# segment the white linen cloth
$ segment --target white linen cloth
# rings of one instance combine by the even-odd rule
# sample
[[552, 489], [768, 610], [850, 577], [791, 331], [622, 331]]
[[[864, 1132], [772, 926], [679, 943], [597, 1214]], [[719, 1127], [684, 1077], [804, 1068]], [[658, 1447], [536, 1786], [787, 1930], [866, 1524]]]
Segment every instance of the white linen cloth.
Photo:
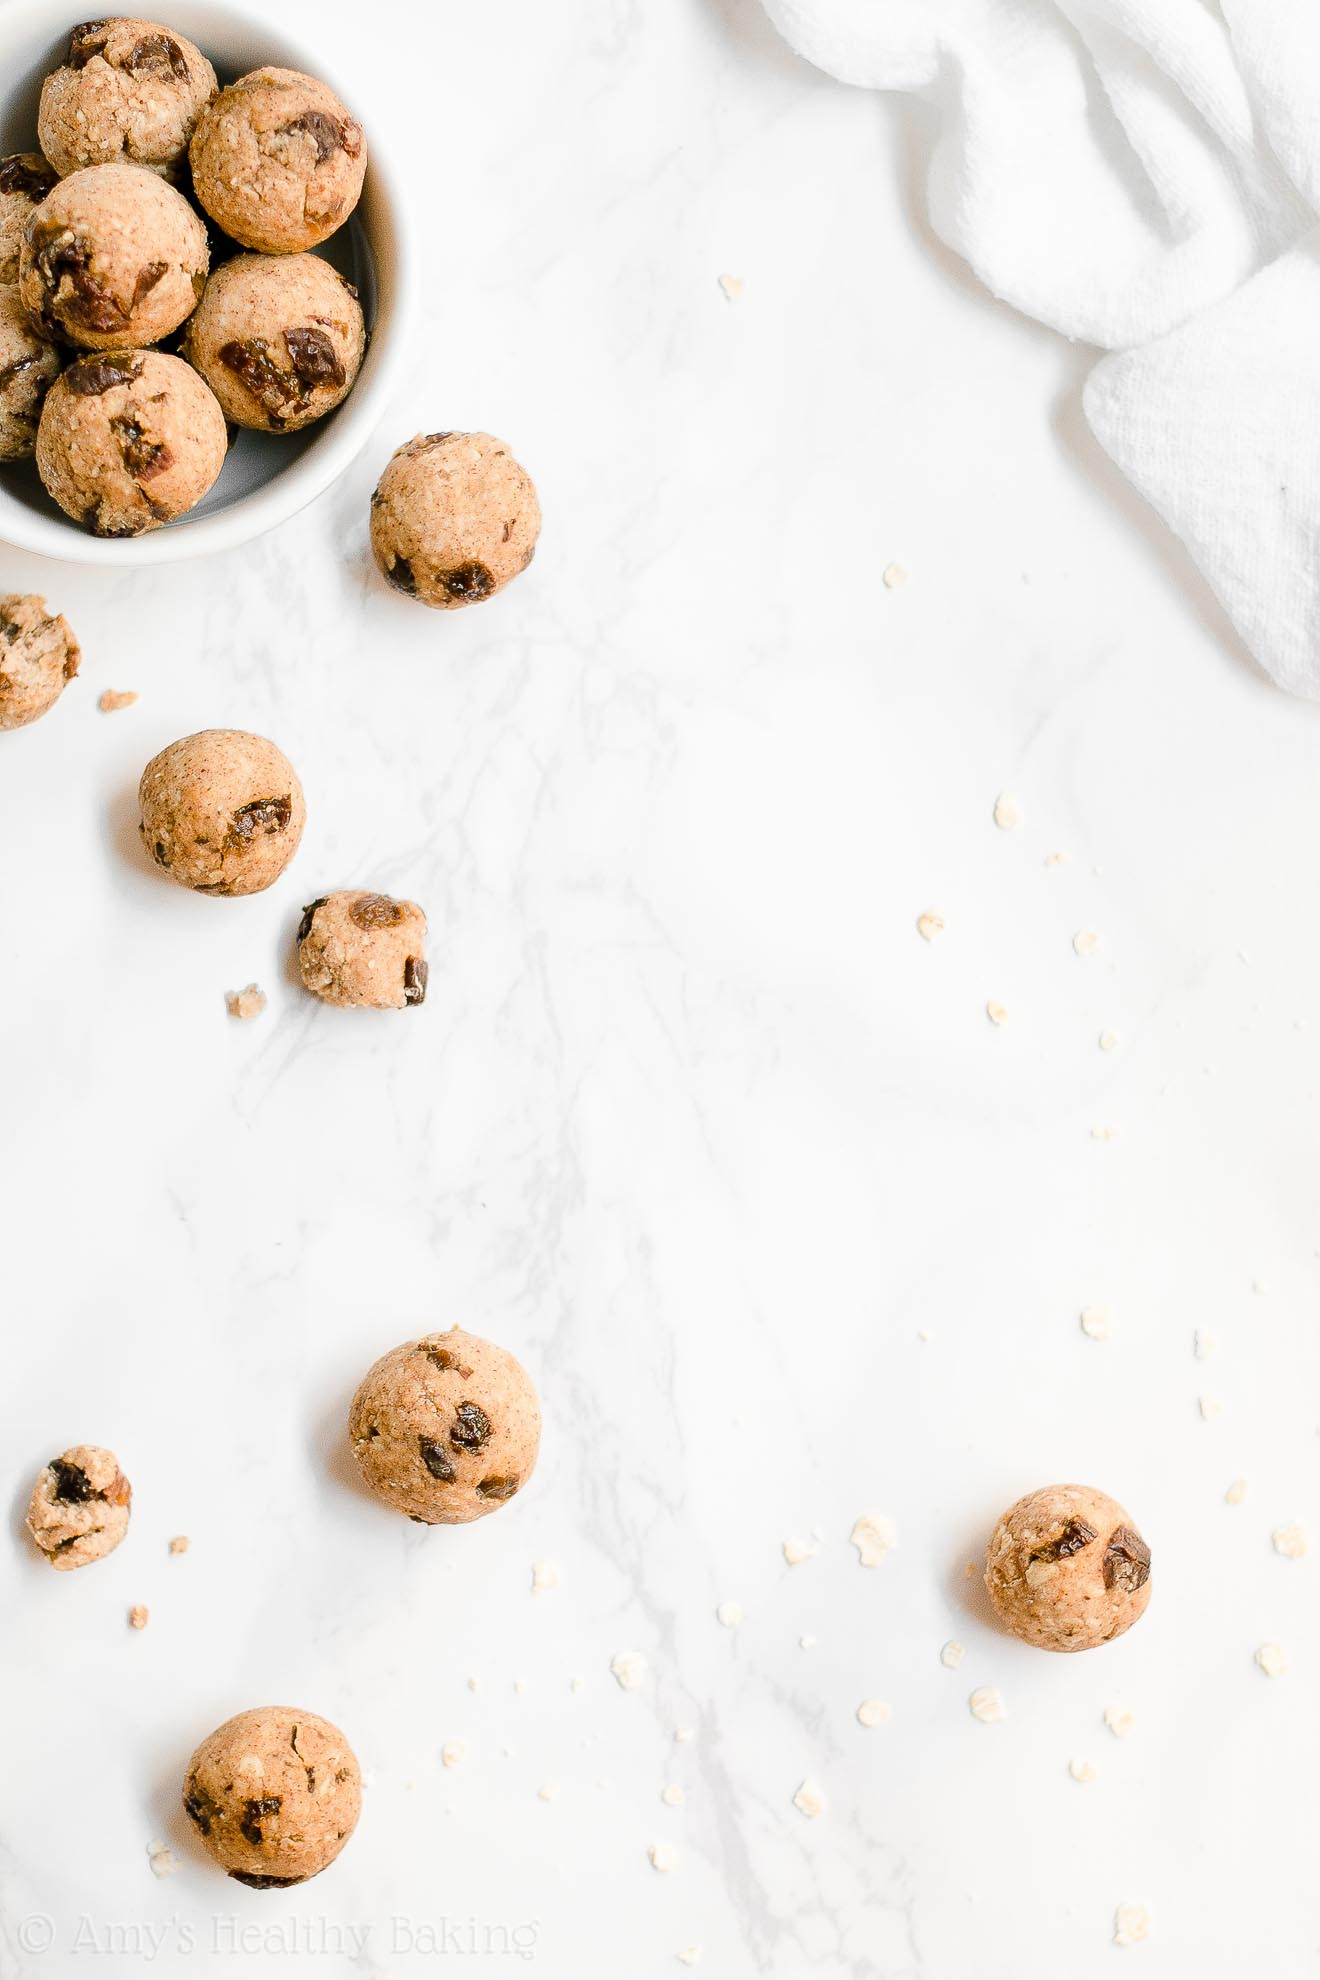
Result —
[[773, 20], [800, 53], [849, 84], [921, 94], [942, 118], [927, 189], [933, 227], [995, 295], [1066, 336], [1106, 349], [1085, 386], [1085, 410], [1102, 445], [1187, 545], [1261, 666], [1285, 689], [1320, 696], [1320, 0], [763, 0]]

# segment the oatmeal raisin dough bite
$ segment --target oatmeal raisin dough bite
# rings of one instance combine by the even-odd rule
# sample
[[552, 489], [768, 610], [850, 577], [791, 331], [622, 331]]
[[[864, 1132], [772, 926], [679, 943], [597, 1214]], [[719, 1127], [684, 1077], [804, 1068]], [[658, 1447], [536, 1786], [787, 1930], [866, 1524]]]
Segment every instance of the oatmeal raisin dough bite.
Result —
[[230, 237], [246, 247], [273, 254], [300, 252], [324, 242], [350, 216], [360, 196], [366, 167], [366, 149], [362, 129], [330, 87], [300, 72], [269, 66], [255, 70], [221, 92], [203, 111], [191, 140], [190, 153], [195, 194], [207, 213]]
[[181, 352], [212, 388], [228, 420], [241, 427], [270, 432], [294, 432], [335, 408], [352, 388], [361, 366], [366, 339], [363, 315], [355, 289], [326, 261], [310, 253], [275, 257], [246, 253], [222, 265], [209, 279], [201, 301], [187, 327]]
[[176, 883], [213, 896], [243, 896], [265, 890], [281, 875], [297, 850], [307, 815], [301, 784], [285, 754], [268, 739], [243, 731], [209, 730], [179, 740], [153, 758], [142, 774], [139, 791], [141, 839], [152, 858]]
[[88, 21], [72, 29], [66, 60], [43, 84], [38, 115], [38, 138], [46, 157], [62, 177], [88, 166], [125, 161], [140, 165], [175, 181], [186, 167], [188, 142], [200, 112], [218, 88], [213, 67], [197, 47], [176, 32], [133, 16]]
[[361, 1773], [356, 1757], [340, 1729], [319, 1715], [284, 1706], [243, 1711], [214, 1730], [192, 1754], [183, 1786], [183, 1808], [207, 1853], [235, 1880], [256, 1890], [287, 1888], [308, 1881], [332, 1864], [354, 1831], [361, 1809]]
[[169, 523], [195, 506], [211, 488], [224, 462], [228, 439], [223, 413], [206, 384], [184, 360], [155, 351], [112, 350], [81, 358], [57, 379], [45, 396], [35, 446], [37, 468], [46, 490], [65, 512], [98, 536], [132, 537]]
[[44, 598], [33, 595], [0, 596], [0, 731], [18, 729], [36, 721], [56, 703], [67, 684], [78, 672], [81, 657], [78, 643], [63, 616], [49, 613]]
[[34, 326], [44, 335], [87, 349], [141, 348], [168, 336], [191, 314], [201, 294], [210, 260], [205, 225], [180, 193], [147, 168], [122, 163], [87, 167], [60, 181], [26, 219], [20, 256], [19, 288]]

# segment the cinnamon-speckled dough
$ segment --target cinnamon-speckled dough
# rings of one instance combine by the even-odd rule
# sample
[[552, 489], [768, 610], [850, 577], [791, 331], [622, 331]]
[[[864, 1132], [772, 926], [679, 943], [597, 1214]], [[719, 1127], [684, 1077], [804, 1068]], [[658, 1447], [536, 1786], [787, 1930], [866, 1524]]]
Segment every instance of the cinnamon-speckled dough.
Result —
[[63, 616], [50, 614], [43, 598], [32, 595], [0, 596], [0, 731], [16, 729], [36, 721], [55, 704], [68, 681], [78, 673], [80, 648]]
[[386, 1355], [370, 1369], [354, 1397], [349, 1418], [349, 1437], [367, 1487], [384, 1502], [423, 1524], [469, 1523], [497, 1509], [525, 1485], [536, 1463], [540, 1434], [540, 1407], [528, 1372], [507, 1350], [457, 1328], [409, 1340]]
[[1124, 1509], [1110, 1497], [1088, 1487], [1064, 1484], [1036, 1490], [1012, 1505], [997, 1524], [988, 1546], [984, 1582], [999, 1618], [1011, 1632], [1030, 1644], [1052, 1651], [1071, 1652], [1093, 1648], [1124, 1633], [1143, 1614], [1150, 1597], [1150, 1550]]
[[429, 970], [425, 959], [426, 917], [416, 903], [365, 890], [342, 890], [312, 902], [305, 908], [297, 936], [299, 966], [305, 987], [334, 1006], [398, 1009], [420, 1005], [425, 998]]
[[149, 170], [137, 165], [109, 164], [85, 168], [60, 181], [26, 220], [20, 257], [19, 291], [35, 325], [45, 334], [87, 349], [137, 348], [153, 344], [178, 327], [193, 310], [203, 288], [210, 257], [204, 224], [182, 195]]
[[38, 336], [31, 325], [15, 285], [0, 286], [0, 462], [29, 458], [34, 450], [41, 408], [48, 388], [60, 372], [63, 356], [52, 343]]
[[326, 239], [350, 216], [360, 196], [366, 165], [366, 149], [361, 127], [327, 85], [297, 71], [265, 66], [241, 78], [214, 98], [199, 120], [190, 147], [194, 189], [201, 204], [226, 233], [245, 246], [269, 253], [287, 253], [309, 249]]
[[62, 176], [83, 167], [121, 161], [136, 163], [173, 180], [184, 170], [189, 139], [200, 112], [218, 88], [214, 70], [199, 49], [171, 29], [138, 18], [122, 17], [87, 21], [72, 30], [65, 64], [44, 79], [38, 116], [38, 137], [45, 155]]
[[327, 262], [314, 255], [267, 256], [246, 253], [223, 265], [210, 277], [200, 305], [187, 326], [182, 352], [208, 382], [229, 420], [245, 428], [292, 433], [336, 407], [350, 391], [360, 369], [365, 343], [364, 321], [356, 290]]
[[357, 1825], [361, 1804], [361, 1772], [355, 1755], [340, 1729], [316, 1714], [281, 1706], [246, 1711], [225, 1722], [202, 1742], [190, 1760], [183, 1788], [183, 1806], [205, 1849], [236, 1881], [255, 1889], [284, 1888], [316, 1876], [335, 1859]]
[[241, 896], [265, 890], [280, 876], [296, 852], [305, 823], [305, 801], [298, 777], [282, 751], [267, 739], [242, 731], [208, 730], [178, 740], [148, 763], [140, 781], [140, 832], [148, 854], [179, 884], [212, 895]]
[[49, 1462], [38, 1478], [29, 1503], [27, 1526], [34, 1540], [57, 1570], [68, 1571], [103, 1558], [118, 1546], [126, 1534], [130, 1517], [131, 1488], [112, 1453], [99, 1447], [76, 1446]]
[[223, 465], [228, 439], [223, 413], [203, 379], [182, 359], [153, 351], [109, 351], [81, 358], [64, 372], [46, 394], [36, 441], [36, 464], [44, 486], [61, 508], [97, 535], [131, 538], [186, 514], [208, 492]]
[[14, 153], [0, 159], [0, 284], [12, 284], [18, 281], [19, 259], [23, 229], [32, 213], [57, 182], [58, 174], [39, 153]]
[[453, 609], [492, 597], [531, 563], [541, 525], [541, 514], [534, 484], [503, 443], [488, 434], [449, 432], [419, 435], [394, 452], [371, 499], [370, 529], [372, 547], [379, 569], [394, 588], [435, 608]]

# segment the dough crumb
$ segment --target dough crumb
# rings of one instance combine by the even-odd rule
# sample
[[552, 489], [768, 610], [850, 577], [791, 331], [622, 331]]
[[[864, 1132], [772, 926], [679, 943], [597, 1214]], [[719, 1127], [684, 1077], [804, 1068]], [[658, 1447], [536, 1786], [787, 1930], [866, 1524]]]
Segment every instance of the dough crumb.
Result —
[[1135, 1717], [1131, 1710], [1123, 1706], [1111, 1705], [1104, 1712], [1104, 1724], [1115, 1738], [1124, 1739], [1130, 1735], [1135, 1725]]
[[1077, 1783], [1091, 1783], [1097, 1778], [1097, 1771], [1092, 1762], [1084, 1758], [1075, 1758], [1069, 1761], [1068, 1769], [1070, 1777]]
[[891, 590], [900, 588], [907, 583], [910, 575], [909, 571], [902, 565], [896, 562], [892, 562], [883, 569], [882, 580], [886, 588]]
[[785, 1539], [782, 1543], [783, 1558], [788, 1566], [792, 1567], [798, 1565], [815, 1556], [817, 1549], [808, 1543], [798, 1539]]
[[1243, 1503], [1247, 1495], [1248, 1486], [1246, 1478], [1238, 1478], [1231, 1482], [1224, 1495], [1225, 1503], [1236, 1506]]
[[533, 1563], [532, 1572], [532, 1591], [537, 1594], [558, 1587], [560, 1580], [560, 1572], [557, 1564], [550, 1561], [538, 1561]]
[[1105, 1053], [1111, 1053], [1118, 1049], [1120, 1044], [1119, 1036], [1112, 1031], [1107, 1030], [1100, 1033], [1098, 1041], [1099, 1049]]
[[990, 1022], [997, 1026], [1001, 1026], [1008, 1021], [1008, 1011], [1004, 1005], [994, 1000], [990, 1000], [986, 1006], [986, 1015]]
[[1015, 797], [1007, 792], [1000, 794], [995, 803], [993, 814], [994, 823], [1001, 830], [1007, 831], [1016, 828], [1022, 821], [1023, 814]]
[[190, 1548], [190, 1538], [185, 1535], [179, 1535], [172, 1538], [169, 1543], [169, 1553], [176, 1556], [185, 1554]]
[[933, 911], [926, 911], [917, 917], [916, 928], [922, 939], [929, 943], [934, 941], [945, 929], [944, 917]]
[[648, 1669], [647, 1661], [639, 1651], [620, 1651], [612, 1660], [610, 1670], [622, 1690], [629, 1691], [640, 1689], [645, 1680]]
[[1218, 1341], [1213, 1331], [1206, 1329], [1198, 1329], [1194, 1331], [1193, 1348], [1195, 1358], [1203, 1361], [1213, 1358], [1218, 1350]]
[[683, 1788], [679, 1785], [671, 1783], [666, 1785], [661, 1792], [660, 1799], [667, 1807], [680, 1807], [685, 1804], [686, 1798]]
[[103, 713], [117, 712], [135, 704], [140, 698], [138, 691], [118, 691], [106, 688], [98, 698], [98, 709]]
[[892, 1707], [885, 1701], [873, 1698], [862, 1700], [856, 1710], [856, 1718], [864, 1728], [873, 1729], [888, 1723], [892, 1716]]
[[1086, 1336], [1094, 1341], [1101, 1342], [1108, 1339], [1110, 1322], [1107, 1308], [1089, 1307], [1082, 1310], [1079, 1319], [1080, 1328]]
[[732, 304], [741, 300], [745, 290], [745, 278], [726, 273], [719, 276], [718, 284], [726, 300]]
[[150, 1868], [156, 1877], [162, 1878], [175, 1874], [182, 1866], [167, 1844], [158, 1839], [154, 1839], [146, 1845], [146, 1852]]
[[466, 1742], [459, 1740], [446, 1743], [442, 1749], [441, 1756], [443, 1764], [448, 1770], [460, 1765], [468, 1751]]
[[653, 1843], [648, 1850], [649, 1859], [653, 1868], [658, 1872], [666, 1873], [678, 1869], [680, 1860], [677, 1851], [670, 1845], [662, 1843]]
[[1224, 1406], [1221, 1400], [1209, 1394], [1203, 1394], [1198, 1397], [1198, 1407], [1201, 1418], [1205, 1421], [1213, 1421], [1222, 1415]]
[[940, 1661], [945, 1668], [955, 1669], [960, 1666], [965, 1656], [964, 1646], [958, 1640], [950, 1640], [943, 1645], [940, 1654]]
[[1139, 1904], [1125, 1904], [1118, 1907], [1115, 1913], [1113, 1943], [1118, 1946], [1125, 1947], [1136, 1944], [1148, 1938], [1151, 1928], [1151, 1914], [1146, 1906]]
[[1075, 953], [1080, 957], [1088, 957], [1098, 949], [1100, 941], [1099, 935], [1093, 930], [1085, 929], [1076, 932], [1073, 938], [1072, 945]]
[[226, 1008], [230, 1017], [248, 1022], [258, 1017], [266, 1008], [267, 997], [257, 984], [252, 983], [240, 991], [226, 992]]
[[1288, 1668], [1282, 1647], [1278, 1643], [1270, 1642], [1260, 1645], [1255, 1653], [1255, 1662], [1262, 1672], [1269, 1678], [1279, 1677], [1287, 1673]]
[[817, 1819], [825, 1812], [826, 1804], [822, 1788], [811, 1776], [802, 1781], [793, 1798], [794, 1805], [802, 1815], [810, 1819]]
[[996, 1688], [987, 1686], [974, 1690], [968, 1702], [971, 1715], [983, 1724], [1002, 1723], [1007, 1717], [1007, 1709], [1001, 1694]]
[[1308, 1542], [1306, 1533], [1300, 1523], [1295, 1522], [1274, 1530], [1271, 1537], [1274, 1551], [1282, 1557], [1292, 1560], [1299, 1559], [1305, 1556], [1308, 1550]]
[[727, 1599], [717, 1607], [716, 1616], [720, 1624], [727, 1629], [736, 1630], [744, 1620], [744, 1610], [739, 1602]]
[[897, 1544], [897, 1530], [892, 1520], [881, 1514], [863, 1514], [856, 1520], [849, 1540], [858, 1550], [860, 1565], [867, 1568], [876, 1567]]
[[130, 1609], [128, 1618], [131, 1628], [137, 1631], [144, 1630], [149, 1622], [149, 1610], [145, 1605], [137, 1604]]

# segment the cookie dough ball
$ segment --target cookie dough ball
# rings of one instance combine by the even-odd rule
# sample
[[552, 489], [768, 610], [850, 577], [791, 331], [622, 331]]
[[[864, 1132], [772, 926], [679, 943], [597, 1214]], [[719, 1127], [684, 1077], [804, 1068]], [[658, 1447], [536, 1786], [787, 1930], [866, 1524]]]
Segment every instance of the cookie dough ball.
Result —
[[36, 463], [44, 487], [63, 510], [98, 536], [132, 537], [166, 524], [192, 509], [210, 489], [223, 466], [228, 438], [223, 413], [206, 384], [184, 360], [155, 351], [110, 351], [78, 360], [56, 380], [46, 395], [36, 438]]
[[366, 1485], [379, 1498], [420, 1523], [466, 1524], [495, 1510], [518, 1492], [534, 1471], [540, 1439], [540, 1412], [536, 1392], [524, 1367], [505, 1349], [456, 1327], [401, 1344], [371, 1367], [354, 1397], [349, 1418], [349, 1436]]
[[276, 255], [310, 249], [327, 238], [350, 216], [360, 196], [367, 161], [363, 131], [331, 89], [307, 75], [276, 67], [262, 67], [241, 78], [212, 101], [199, 119], [190, 147], [194, 189], [199, 202], [228, 235], [247, 247]]
[[211, 895], [240, 896], [265, 890], [280, 876], [297, 850], [306, 818], [302, 788], [290, 762], [273, 742], [243, 731], [209, 730], [179, 740], [157, 755], [145, 768], [140, 783], [140, 833], [149, 854], [179, 884]]
[[296, 937], [301, 977], [306, 988], [333, 1006], [397, 1009], [419, 1005], [425, 1000], [429, 969], [425, 958], [426, 916], [417, 904], [364, 890], [344, 890], [315, 900], [306, 907]]
[[1071, 1652], [1093, 1648], [1126, 1632], [1144, 1612], [1150, 1597], [1150, 1550], [1123, 1508], [1102, 1492], [1067, 1483], [1034, 1491], [1009, 1508], [996, 1527], [987, 1549], [985, 1584], [1000, 1621], [1022, 1640], [1048, 1651]]
[[531, 563], [541, 525], [541, 513], [534, 485], [503, 443], [489, 435], [451, 432], [417, 436], [394, 452], [371, 499], [371, 546], [380, 570], [394, 588], [439, 609], [453, 609], [492, 597]]
[[0, 286], [0, 462], [29, 458], [34, 450], [41, 408], [47, 391], [61, 370], [61, 354], [54, 345], [34, 332], [15, 286]]
[[84, 167], [128, 160], [172, 180], [178, 178], [185, 163], [189, 139], [202, 108], [217, 91], [216, 73], [192, 42], [154, 23], [130, 17], [89, 21], [72, 29], [66, 63], [47, 77], [41, 91], [37, 133], [44, 153], [62, 177]]
[[27, 219], [20, 258], [19, 291], [36, 327], [81, 348], [106, 350], [150, 345], [174, 331], [192, 311], [201, 295], [209, 263], [205, 226], [184, 198], [153, 172], [138, 165], [108, 164], [81, 169], [58, 183]]
[[65, 1572], [106, 1557], [118, 1546], [127, 1533], [132, 1490], [113, 1453], [99, 1447], [76, 1446], [51, 1461], [37, 1479], [29, 1505], [26, 1524], [34, 1540], [56, 1569]]
[[17, 283], [23, 229], [32, 213], [56, 184], [58, 175], [38, 153], [16, 153], [0, 158], [0, 285]]
[[234, 1880], [255, 1889], [286, 1888], [318, 1875], [336, 1858], [357, 1825], [361, 1803], [361, 1769], [342, 1732], [319, 1715], [279, 1706], [246, 1711], [227, 1721], [202, 1742], [191, 1758], [183, 1787], [183, 1806], [208, 1852]]
[[80, 667], [80, 647], [63, 616], [49, 614], [44, 598], [33, 595], [0, 596], [0, 731], [21, 728], [37, 720], [51, 708]]
[[365, 348], [365, 326], [356, 290], [324, 260], [308, 254], [274, 257], [244, 253], [212, 274], [199, 306], [188, 325], [182, 351], [211, 387], [228, 419], [236, 425], [271, 432], [292, 432], [320, 418], [344, 400], [356, 380]]

